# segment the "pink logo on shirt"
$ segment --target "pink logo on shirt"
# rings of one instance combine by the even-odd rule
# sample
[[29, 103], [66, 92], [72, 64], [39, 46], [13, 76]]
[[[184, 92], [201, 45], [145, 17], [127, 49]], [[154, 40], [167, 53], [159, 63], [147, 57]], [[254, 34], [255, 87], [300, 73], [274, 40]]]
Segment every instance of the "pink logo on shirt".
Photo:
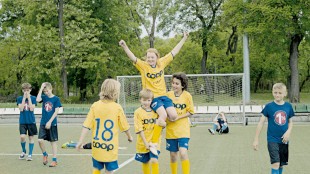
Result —
[[50, 102], [46, 102], [44, 106], [44, 109], [48, 112], [52, 111], [53, 104]]
[[287, 116], [285, 112], [283, 111], [277, 111], [275, 114], [275, 119], [274, 120], [276, 124], [280, 125], [280, 126], [285, 124], [286, 122], [286, 118]]

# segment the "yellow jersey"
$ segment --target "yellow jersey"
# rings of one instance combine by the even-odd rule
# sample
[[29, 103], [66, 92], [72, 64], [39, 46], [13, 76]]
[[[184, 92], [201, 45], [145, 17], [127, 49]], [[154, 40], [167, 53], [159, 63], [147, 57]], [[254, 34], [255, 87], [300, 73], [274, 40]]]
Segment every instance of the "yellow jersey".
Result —
[[[151, 138], [152, 140], [154, 126], [158, 117], [157, 113], [156, 113], [152, 110], [148, 111], [144, 109], [141, 107], [139, 107], [134, 113], [134, 121], [135, 133], [137, 134], [142, 131], [144, 131], [144, 134], [147, 142], [151, 142]], [[139, 153], [145, 153], [149, 152], [148, 148], [147, 150], [140, 135], [137, 136], [136, 147], [136, 152]], [[157, 149], [160, 150], [161, 136], [158, 144]]]
[[135, 66], [139, 71], [141, 75], [143, 89], [149, 89], [154, 93], [154, 97], [165, 96], [166, 92], [166, 86], [164, 76], [164, 69], [173, 59], [173, 57], [171, 53], [170, 53], [159, 59], [158, 60], [159, 67], [158, 65], [155, 67], [151, 67], [148, 63], [137, 58], [136, 64], [135, 62], [134, 64]]
[[[188, 119], [189, 118], [184, 118], [171, 123], [168, 119], [167, 121], [166, 132], [166, 139], [171, 139], [186, 138], [190, 138], [190, 123]], [[192, 114], [194, 114], [194, 106], [192, 97], [190, 93], [186, 91], [183, 91], [181, 95], [177, 97], [176, 95], [175, 97], [174, 91], [168, 91], [167, 95], [173, 102], [175, 108], [177, 112], [178, 116], [182, 116], [188, 112]]]
[[116, 161], [118, 158], [119, 134], [119, 131], [127, 131], [130, 127], [128, 123], [122, 107], [118, 104], [112, 101], [103, 100], [99, 100], [92, 105], [86, 119], [83, 124], [83, 127], [87, 128], [92, 130], [92, 157], [98, 161], [103, 162], [109, 162]]

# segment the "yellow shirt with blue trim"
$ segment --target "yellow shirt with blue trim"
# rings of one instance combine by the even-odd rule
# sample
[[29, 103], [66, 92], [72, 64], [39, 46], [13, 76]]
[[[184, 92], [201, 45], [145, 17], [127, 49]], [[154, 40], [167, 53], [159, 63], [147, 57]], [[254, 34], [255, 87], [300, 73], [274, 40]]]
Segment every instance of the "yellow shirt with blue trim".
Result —
[[[166, 139], [171, 139], [186, 138], [190, 138], [190, 123], [188, 118], [183, 118], [174, 122], [169, 122], [171, 121], [167, 120], [166, 133]], [[194, 106], [192, 97], [190, 93], [186, 91], [183, 91], [181, 95], [177, 97], [174, 93], [173, 91], [168, 91], [167, 95], [173, 102], [175, 108], [177, 112], [178, 116], [182, 116], [188, 112], [192, 114], [194, 114]]]
[[155, 67], [150, 66], [148, 63], [137, 58], [136, 64], [135, 62], [134, 64], [135, 66], [139, 71], [141, 75], [143, 89], [149, 89], [154, 93], [154, 97], [165, 96], [167, 91], [166, 90], [166, 85], [164, 77], [164, 69], [173, 59], [173, 55], [170, 53], [159, 59], [158, 60], [158, 65]]
[[129, 130], [130, 127], [128, 123], [122, 107], [118, 104], [112, 101], [103, 100], [99, 100], [92, 105], [86, 119], [83, 124], [83, 127], [87, 128], [92, 130], [92, 157], [98, 161], [103, 162], [109, 162], [116, 161], [118, 158], [119, 134], [119, 130], [123, 132]]
[[[137, 135], [136, 148], [136, 152], [139, 153], [145, 153], [149, 152], [148, 148], [147, 150], [140, 135], [138, 135], [139, 132], [144, 131], [144, 134], [147, 142], [151, 142], [151, 138], [152, 140], [154, 126], [158, 117], [157, 113], [156, 113], [152, 110], [148, 111], [144, 109], [141, 107], [139, 107], [134, 113], [134, 122], [135, 132]], [[161, 136], [158, 144], [157, 149], [160, 150]]]

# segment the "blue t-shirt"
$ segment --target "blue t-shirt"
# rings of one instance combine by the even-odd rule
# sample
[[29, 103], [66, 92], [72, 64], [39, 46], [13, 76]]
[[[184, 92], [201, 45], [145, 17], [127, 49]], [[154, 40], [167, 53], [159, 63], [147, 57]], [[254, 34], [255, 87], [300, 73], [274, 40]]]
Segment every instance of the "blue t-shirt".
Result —
[[[19, 124], [36, 124], [34, 113], [33, 111], [30, 111], [28, 99], [27, 100], [26, 98], [25, 103], [23, 111], [20, 111]], [[34, 96], [30, 96], [32, 104], [35, 105], [37, 104], [36, 99], [36, 97]], [[19, 96], [17, 99], [17, 105], [21, 104], [23, 99], [23, 96]]]
[[280, 105], [276, 104], [273, 100], [273, 102], [268, 103], [262, 111], [261, 113], [266, 117], [268, 118], [268, 122], [267, 139], [268, 142], [282, 143], [282, 137], [284, 133], [288, 130], [288, 127], [289, 119], [295, 115], [291, 104], [287, 102], [286, 102], [282, 105]]
[[[48, 96], [44, 95], [42, 95], [42, 102], [43, 100], [42, 107], [42, 116], [41, 120], [40, 125], [46, 125], [46, 124], [50, 119], [54, 113], [56, 108], [62, 107], [59, 97], [55, 96], [54, 96], [50, 98]], [[51, 125], [56, 126], [57, 124], [57, 118], [56, 116], [54, 120], [53, 120]]]

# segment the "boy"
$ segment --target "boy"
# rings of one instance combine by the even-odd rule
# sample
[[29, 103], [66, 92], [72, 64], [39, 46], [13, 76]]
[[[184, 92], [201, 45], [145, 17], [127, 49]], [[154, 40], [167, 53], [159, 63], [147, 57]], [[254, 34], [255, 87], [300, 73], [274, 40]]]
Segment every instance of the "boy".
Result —
[[178, 53], [184, 44], [188, 37], [188, 33], [184, 32], [183, 37], [179, 43], [174, 47], [170, 53], [161, 58], [159, 52], [153, 48], [149, 48], [146, 53], [146, 59], [147, 60], [143, 61], [135, 56], [131, 51], [126, 44], [124, 40], [120, 40], [119, 44], [124, 50], [127, 55], [134, 64], [135, 67], [140, 71], [142, 84], [143, 89], [149, 89], [153, 92], [155, 97], [151, 104], [151, 107], [159, 116], [155, 125], [152, 140], [150, 145], [150, 149], [152, 153], [158, 155], [156, 146], [157, 146], [162, 129], [166, 126], [166, 120], [169, 115], [169, 120], [175, 120], [178, 115], [175, 109], [171, 100], [166, 95], [167, 89], [166, 91], [166, 86], [164, 78], [164, 70]]
[[287, 91], [286, 86], [282, 83], [277, 83], [273, 85], [272, 93], [274, 98], [274, 101], [267, 104], [262, 111], [262, 117], [261, 117], [257, 127], [253, 145], [254, 150], [258, 150], [258, 139], [266, 118], [268, 119], [268, 126], [267, 135], [268, 149], [270, 158], [271, 166], [271, 174], [282, 174], [283, 170], [283, 166], [288, 164], [288, 159], [289, 153], [288, 148], [289, 139], [293, 126], [292, 117], [294, 116], [294, 112], [291, 104], [282, 100], [287, 96]]
[[192, 97], [190, 93], [186, 91], [188, 84], [188, 79], [185, 73], [175, 73], [172, 77], [172, 91], [167, 92], [167, 96], [172, 99], [174, 106], [177, 110], [178, 116], [176, 120], [172, 122], [168, 120], [166, 130], [166, 148], [170, 153], [170, 166], [172, 174], [177, 174], [178, 164], [178, 153], [180, 156], [182, 170], [183, 174], [190, 174], [190, 163], [188, 155], [188, 147], [190, 136], [190, 124], [189, 117], [194, 114], [194, 106]]
[[[152, 91], [148, 89], [144, 89], [140, 91], [139, 96], [140, 101], [141, 105], [134, 113], [134, 119], [135, 133], [138, 135], [136, 145], [136, 155], [135, 160], [142, 162], [142, 166], [143, 174], [157, 174], [159, 173], [158, 156], [149, 151], [149, 142], [151, 141], [153, 133], [154, 126], [157, 118], [158, 118], [158, 115], [152, 110], [150, 106], [154, 96], [153, 95]], [[160, 139], [157, 147], [158, 153], [159, 155], [160, 143]], [[151, 173], [150, 171], [151, 168]]]
[[[42, 105], [42, 116], [40, 124], [39, 133], [38, 139], [39, 145], [43, 154], [43, 163], [45, 166], [48, 162], [48, 155], [45, 149], [44, 140], [51, 142], [53, 156], [52, 161], [49, 167], [56, 167], [57, 165], [57, 143], [58, 139], [57, 120], [57, 115], [59, 111], [59, 108], [62, 107], [59, 97], [55, 96], [52, 92], [52, 87], [51, 83], [47, 82], [42, 83], [42, 84], [37, 97], [37, 102], [43, 102]], [[41, 95], [43, 91], [44, 95]]]
[[32, 154], [34, 146], [34, 135], [37, 135], [37, 128], [34, 114], [34, 110], [36, 103], [37, 105], [36, 98], [30, 94], [32, 88], [30, 83], [24, 83], [23, 82], [22, 87], [23, 96], [19, 96], [17, 99], [17, 104], [20, 111], [19, 126], [20, 135], [22, 151], [21, 156], [20, 154], [19, 159], [25, 159], [26, 151], [26, 136], [28, 131], [29, 145], [29, 151], [27, 159], [27, 161], [32, 161]]
[[227, 122], [227, 120], [225, 116], [224, 112], [220, 112], [214, 119], [213, 127], [212, 129], [208, 129], [211, 134], [214, 135], [216, 130], [220, 136], [223, 132], [225, 134], [229, 133], [229, 128]]
[[92, 129], [92, 152], [93, 170], [93, 174], [100, 174], [100, 171], [105, 168], [105, 174], [113, 174], [113, 171], [118, 168], [118, 151], [119, 139], [118, 141], [119, 134], [119, 130], [126, 133], [129, 142], [132, 142], [132, 137], [129, 131], [130, 127], [128, 123], [125, 115], [122, 108], [119, 104], [115, 102], [119, 95], [120, 91], [120, 83], [113, 79], [106, 79], [103, 83], [101, 87], [100, 100], [94, 103], [91, 107], [86, 119], [85, 119], [79, 141], [76, 146], [77, 150], [81, 149], [82, 143], [88, 131], [88, 130]]

